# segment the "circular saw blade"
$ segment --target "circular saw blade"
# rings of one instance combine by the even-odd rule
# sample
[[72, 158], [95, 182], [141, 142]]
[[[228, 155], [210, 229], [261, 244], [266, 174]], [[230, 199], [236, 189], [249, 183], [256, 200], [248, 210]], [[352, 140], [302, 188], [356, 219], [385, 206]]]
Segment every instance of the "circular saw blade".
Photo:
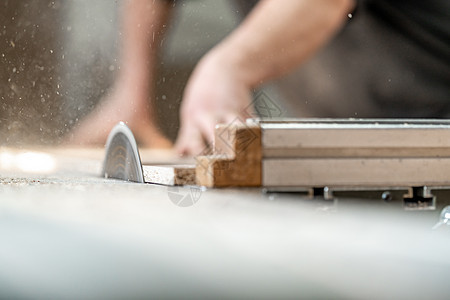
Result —
[[136, 141], [130, 129], [122, 121], [113, 128], [108, 137], [106, 145], [106, 154], [103, 166], [102, 175], [106, 178], [112, 178], [135, 182], [144, 183], [144, 179], [141, 161]]

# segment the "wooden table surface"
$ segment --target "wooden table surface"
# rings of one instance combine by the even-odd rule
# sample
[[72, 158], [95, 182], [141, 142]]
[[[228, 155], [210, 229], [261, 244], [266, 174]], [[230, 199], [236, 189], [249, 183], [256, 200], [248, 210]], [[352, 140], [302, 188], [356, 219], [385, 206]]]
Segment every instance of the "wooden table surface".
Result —
[[[447, 193], [438, 191], [438, 209], [434, 211], [405, 211], [400, 201], [384, 202], [379, 199], [359, 199], [342, 197], [332, 200], [311, 199], [302, 194], [265, 193], [260, 189], [197, 189], [192, 187], [176, 188], [147, 184], [137, 184], [104, 179], [99, 176], [104, 149], [4, 149], [0, 151], [0, 298], [72, 298], [76, 299], [93, 298], [209, 298], [214, 296], [224, 298], [331, 298], [448, 299], [450, 267], [450, 231], [445, 228], [435, 231], [430, 229], [439, 219], [440, 209], [450, 202]], [[149, 152], [144, 155], [160, 161], [173, 159], [172, 153]], [[23, 167], [32, 161], [37, 162], [34, 169]]]

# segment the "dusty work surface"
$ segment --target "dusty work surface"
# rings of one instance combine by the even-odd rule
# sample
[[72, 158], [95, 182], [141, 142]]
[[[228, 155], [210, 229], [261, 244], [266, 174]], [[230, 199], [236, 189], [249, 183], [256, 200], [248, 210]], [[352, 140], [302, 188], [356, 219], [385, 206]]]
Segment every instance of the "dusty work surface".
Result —
[[[436, 211], [405, 211], [399, 201], [385, 202], [380, 200], [338, 198], [334, 200], [311, 199], [299, 194], [267, 194], [258, 189], [220, 189], [204, 190], [188, 187], [178, 189], [148, 184], [136, 184], [103, 179], [99, 175], [102, 157], [102, 151], [61, 150], [49, 153], [7, 150], [1, 150], [0, 190], [0, 298], [60, 299], [109, 298], [209, 298], [213, 296], [224, 298], [274, 298], [291, 297], [314, 298], [371, 298], [448, 299], [450, 267], [450, 232], [444, 228], [432, 232], [431, 227], [438, 221], [440, 209], [448, 202], [445, 192], [438, 195], [440, 202]], [[44, 162], [33, 167], [26, 159]]]

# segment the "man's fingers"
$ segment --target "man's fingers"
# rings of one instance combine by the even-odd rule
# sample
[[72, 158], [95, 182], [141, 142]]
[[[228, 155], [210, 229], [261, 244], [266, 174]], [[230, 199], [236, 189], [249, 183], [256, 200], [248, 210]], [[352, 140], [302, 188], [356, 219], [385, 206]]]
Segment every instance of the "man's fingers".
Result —
[[203, 150], [205, 149], [205, 144], [200, 130], [195, 127], [191, 125], [184, 125], [180, 130], [180, 134], [177, 140], [175, 147], [177, 152], [182, 155], [191, 155], [195, 156], [197, 155], [201, 155]]
[[244, 112], [239, 115], [232, 113], [224, 114], [218, 119], [214, 119], [211, 115], [195, 116], [191, 116], [191, 119], [187, 122], [183, 122], [179, 137], [176, 144], [176, 148], [179, 153], [183, 155], [191, 155], [195, 156], [208, 154], [212, 150], [212, 146], [214, 141], [215, 127], [218, 123], [223, 123], [227, 124], [234, 123], [245, 123], [246, 118], [252, 117]]
[[211, 145], [212, 146], [214, 141], [214, 137], [215, 127], [217, 123], [217, 121], [212, 118], [208, 116], [203, 117], [197, 120], [198, 128], [198, 129], [201, 133], [203, 140], [207, 145]]

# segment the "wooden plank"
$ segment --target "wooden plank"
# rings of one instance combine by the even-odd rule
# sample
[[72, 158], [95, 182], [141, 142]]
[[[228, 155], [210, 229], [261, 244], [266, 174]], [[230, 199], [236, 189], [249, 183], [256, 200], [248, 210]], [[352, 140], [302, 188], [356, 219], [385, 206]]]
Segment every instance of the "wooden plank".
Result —
[[143, 165], [144, 180], [146, 183], [150, 183], [166, 185], [172, 186], [175, 185], [192, 185], [196, 184], [196, 178], [195, 173], [196, 165], [161, 165], [157, 166], [147, 165]]
[[[318, 186], [353, 187], [387, 187], [421, 185], [440, 186], [450, 184], [450, 174], [446, 170], [450, 170], [450, 122], [430, 120], [400, 120], [375, 121], [371, 120], [315, 120], [299, 120], [264, 122], [251, 122], [217, 126], [215, 132], [215, 142], [213, 154], [197, 157], [195, 161], [195, 176], [192, 164], [187, 170], [179, 165], [144, 164], [144, 174], [146, 182], [150, 182], [169, 185], [180, 184], [196, 184], [211, 187], [244, 186], [313, 187]], [[175, 159], [169, 156], [169, 161]], [[153, 153], [149, 158], [154, 159]]]
[[339, 158], [299, 159], [264, 159], [262, 164], [263, 172], [263, 186], [272, 187], [325, 187], [391, 187], [428, 186], [450, 186], [450, 158], [373, 158], [369, 159], [353, 158]]

